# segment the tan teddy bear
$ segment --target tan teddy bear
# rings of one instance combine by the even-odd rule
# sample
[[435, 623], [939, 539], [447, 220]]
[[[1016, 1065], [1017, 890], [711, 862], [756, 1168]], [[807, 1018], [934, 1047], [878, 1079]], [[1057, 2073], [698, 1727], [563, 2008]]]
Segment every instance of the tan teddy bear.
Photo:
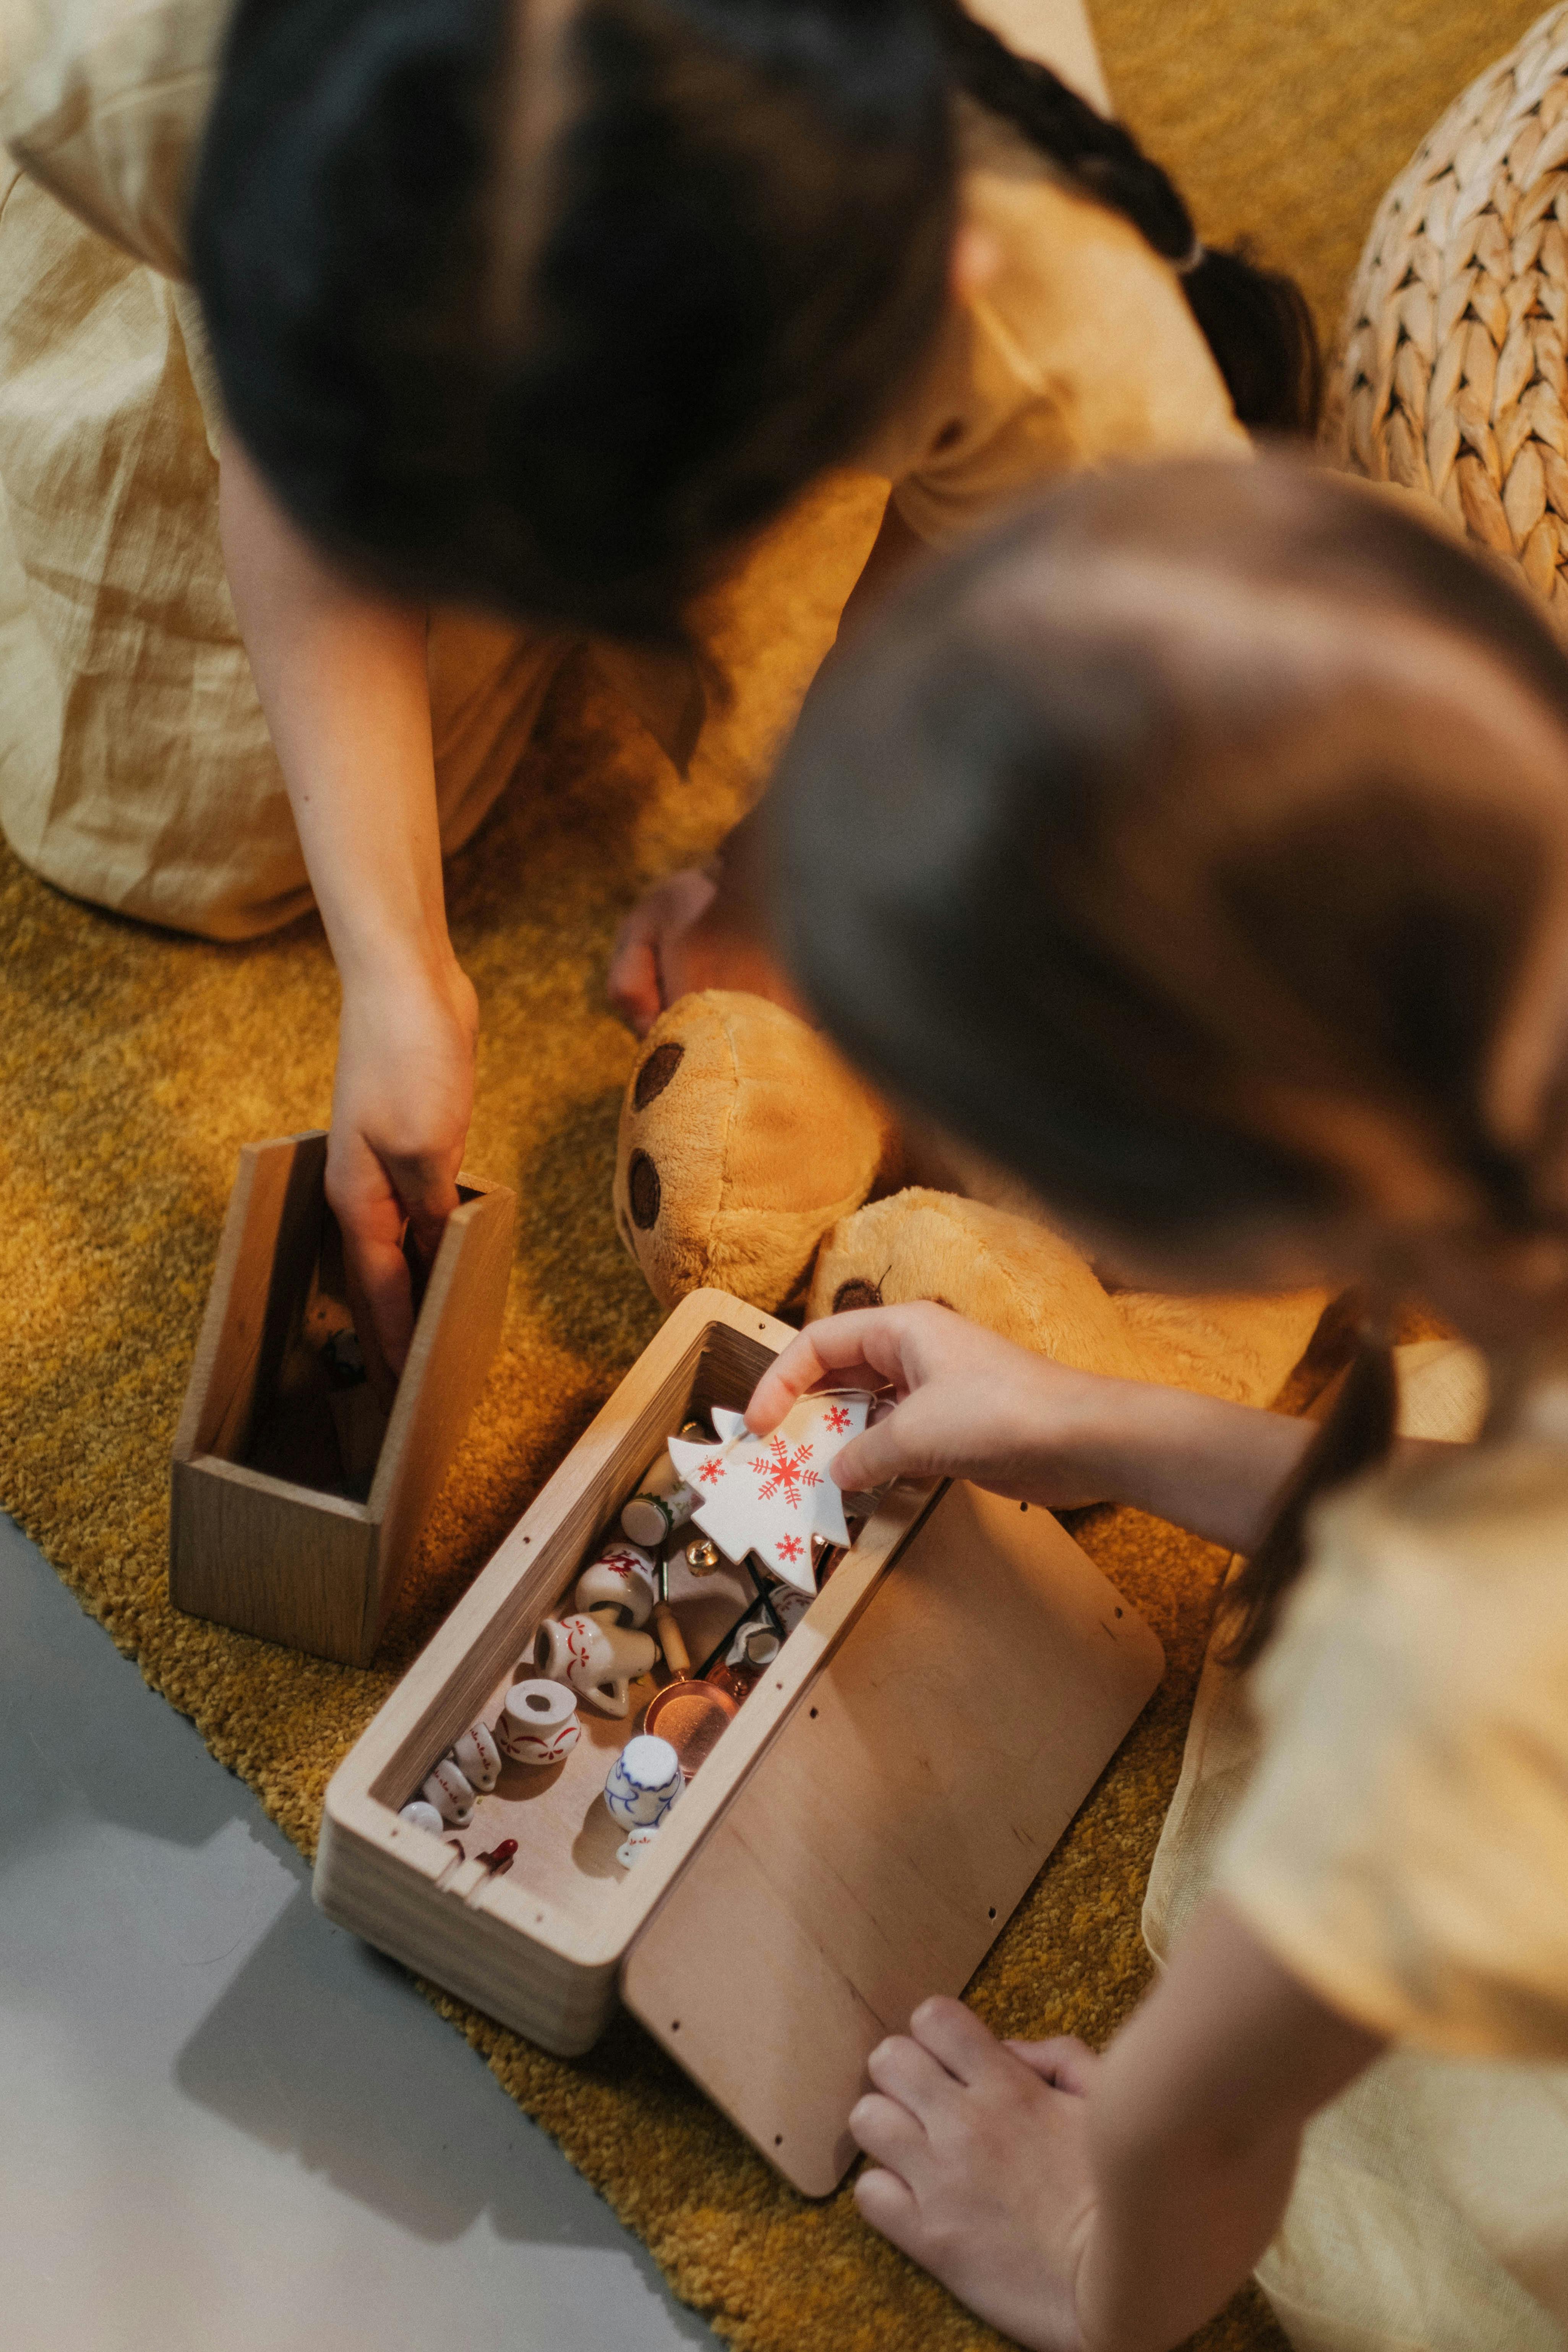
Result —
[[712, 990], [683, 998], [664, 1013], [647, 1037], [622, 1106], [614, 1198], [619, 1234], [663, 1306], [709, 1283], [774, 1313], [803, 1309], [806, 1321], [853, 1307], [933, 1298], [1010, 1339], [1082, 1369], [1165, 1382], [1257, 1404], [1272, 1401], [1306, 1349], [1328, 1300], [1321, 1291], [1245, 1297], [1180, 1297], [1107, 1287], [1079, 1252], [1033, 1213], [916, 1183], [923, 1148], [817, 1033], [784, 1008], [755, 996]]

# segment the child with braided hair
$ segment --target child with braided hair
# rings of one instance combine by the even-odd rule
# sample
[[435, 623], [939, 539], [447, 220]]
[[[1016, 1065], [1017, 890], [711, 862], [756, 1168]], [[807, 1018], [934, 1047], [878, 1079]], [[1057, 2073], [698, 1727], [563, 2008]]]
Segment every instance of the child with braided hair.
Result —
[[[825, 470], [855, 462], [894, 485], [855, 607], [922, 545], [944, 545], [1054, 473], [1175, 448], [1247, 451], [1247, 425], [1310, 426], [1317, 387], [1310, 324], [1293, 289], [1202, 249], [1171, 184], [1093, 104], [945, 0], [0, 0], [0, 128], [14, 163], [0, 214], [0, 822], [19, 856], [58, 887], [129, 915], [220, 939], [256, 936], [318, 905], [343, 986], [327, 1176], [369, 1359], [384, 1384], [405, 1355], [413, 1312], [405, 1237], [427, 1253], [453, 1204], [471, 1105], [479, 1009], [447, 933], [442, 859], [470, 837], [517, 769], [565, 654], [592, 639], [666, 748], [688, 756], [704, 698], [681, 619], [689, 598]], [[611, 996], [638, 1026], [693, 982], [778, 983], [736, 898], [677, 876], [634, 916], [614, 962]], [[1095, 68], [1078, 0], [1023, 0], [1039, 46]]]
[[[1103, 2054], [1070, 2039], [999, 2044], [961, 2003], [932, 2000], [875, 2053], [852, 2128], [873, 2161], [855, 2189], [866, 2219], [1030, 2352], [1167, 2352], [1219, 2307], [1254, 2268], [1299, 2352], [1561, 2352], [1568, 2319], [1568, 663], [1546, 617], [1514, 583], [1365, 489], [1271, 457], [1248, 468], [1191, 460], [1070, 486], [908, 592], [830, 679], [795, 736], [773, 796], [779, 937], [790, 972], [837, 1041], [874, 1079], [1025, 1181], [1083, 1245], [1131, 1280], [1223, 1288], [1318, 1280], [1361, 1289], [1370, 1304], [1361, 1350], [1323, 1427], [1219, 1401], [1069, 1370], [925, 1304], [847, 1313], [811, 1324], [759, 1385], [748, 1418], [760, 1433], [818, 1381], [885, 1388], [892, 1407], [831, 1465], [844, 1487], [952, 1475], [1046, 1507], [1128, 1502], [1250, 1557], [1225, 1601], [1144, 1919], [1163, 1975]], [[1485, 1357], [1490, 1412], [1473, 1444], [1396, 1444], [1388, 1310], [1417, 1296]]]

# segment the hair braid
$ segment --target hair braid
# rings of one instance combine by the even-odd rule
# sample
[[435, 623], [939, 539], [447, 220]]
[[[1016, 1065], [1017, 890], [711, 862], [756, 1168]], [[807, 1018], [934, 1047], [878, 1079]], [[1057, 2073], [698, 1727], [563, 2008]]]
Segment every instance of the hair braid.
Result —
[[1309, 1519], [1317, 1501], [1385, 1459], [1394, 1443], [1397, 1415], [1397, 1385], [1392, 1348], [1384, 1333], [1364, 1332], [1336, 1399], [1302, 1459], [1282, 1490], [1266, 1534], [1224, 1596], [1222, 1609], [1229, 1627], [1220, 1653], [1230, 1665], [1245, 1667], [1253, 1662], [1270, 1639], [1286, 1595], [1307, 1563]]
[[1199, 244], [1186, 202], [1165, 172], [1144, 153], [1125, 124], [1103, 115], [1043, 63], [1019, 56], [955, 0], [935, 0], [953, 79], [971, 98], [1017, 130], [1093, 197], [1134, 225], [1155, 252], [1179, 268], [1187, 301], [1225, 378], [1238, 419], [1247, 426], [1310, 434], [1316, 426], [1321, 394], [1321, 359], [1310, 310], [1293, 279], [1253, 264], [1245, 250], [1221, 251]]

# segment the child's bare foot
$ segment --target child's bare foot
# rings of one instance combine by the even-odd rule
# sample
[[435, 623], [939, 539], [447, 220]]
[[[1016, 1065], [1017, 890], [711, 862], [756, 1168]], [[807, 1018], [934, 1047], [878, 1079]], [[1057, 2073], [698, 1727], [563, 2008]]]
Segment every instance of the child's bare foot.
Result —
[[856, 2184], [856, 2200], [864, 2218], [973, 2311], [1033, 2352], [1075, 2352], [1081, 2341], [1075, 2311], [1074, 2276], [1093, 2207], [1083, 2095], [1099, 2061], [1080, 2042], [1000, 2044], [960, 2001], [938, 1997], [923, 2003], [911, 2019], [910, 2037], [891, 2037], [873, 2051], [868, 2068], [876, 2091], [859, 2101], [849, 2120], [856, 2139], [882, 2169], [867, 2170]]

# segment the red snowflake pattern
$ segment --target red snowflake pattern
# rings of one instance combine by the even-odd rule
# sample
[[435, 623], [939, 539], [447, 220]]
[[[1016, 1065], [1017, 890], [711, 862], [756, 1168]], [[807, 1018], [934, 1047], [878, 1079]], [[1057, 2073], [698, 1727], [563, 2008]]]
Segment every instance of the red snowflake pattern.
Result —
[[781, 1492], [790, 1507], [799, 1507], [800, 1488], [816, 1486], [822, 1483], [818, 1474], [805, 1467], [814, 1450], [810, 1444], [802, 1444], [792, 1455], [783, 1436], [775, 1436], [767, 1454], [752, 1461], [748, 1466], [763, 1481], [760, 1487], [760, 1500], [770, 1501]]
[[826, 1426], [836, 1433], [841, 1433], [849, 1427], [850, 1416], [847, 1409], [841, 1406], [835, 1406], [825, 1416]]
[[778, 1542], [776, 1549], [779, 1557], [785, 1561], [792, 1563], [801, 1558], [804, 1548], [800, 1538], [793, 1535], [788, 1535]]
[[714, 1484], [725, 1475], [725, 1465], [720, 1457], [715, 1456], [699, 1465], [696, 1477], [700, 1485], [707, 1486]]

